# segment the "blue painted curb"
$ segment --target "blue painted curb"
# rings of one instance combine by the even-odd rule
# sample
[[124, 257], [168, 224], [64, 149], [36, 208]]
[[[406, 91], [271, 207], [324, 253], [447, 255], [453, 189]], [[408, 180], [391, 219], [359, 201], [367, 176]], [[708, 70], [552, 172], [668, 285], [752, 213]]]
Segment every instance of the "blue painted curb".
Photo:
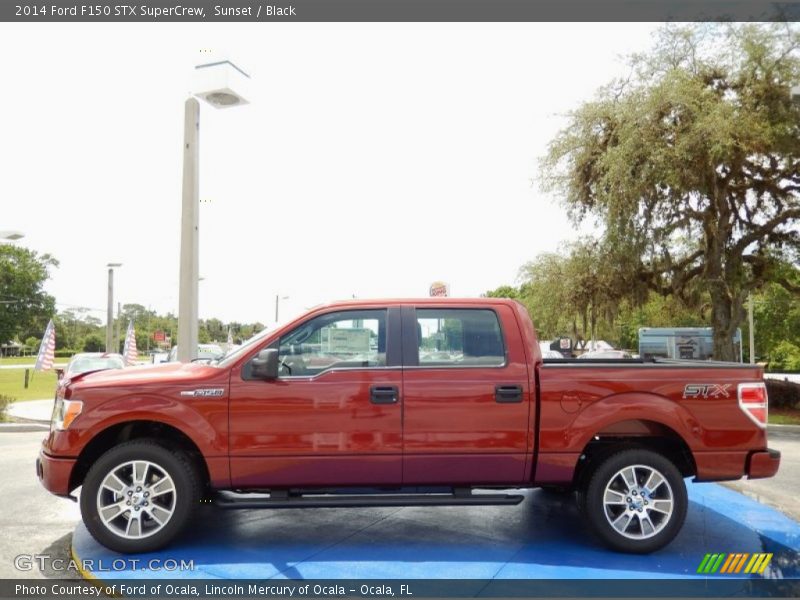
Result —
[[[72, 539], [73, 556], [84, 565], [84, 576], [101, 580], [193, 578], [202, 579], [656, 579], [739, 577], [761, 577], [757, 575], [697, 575], [697, 569], [706, 552], [772, 552], [774, 556], [763, 578], [800, 578], [800, 523], [741, 494], [718, 485], [688, 483], [690, 506], [684, 529], [668, 548], [646, 556], [613, 553], [598, 543], [585, 528], [571, 497], [560, 499], [537, 490], [526, 492], [528, 499], [519, 506], [253, 510], [225, 511], [204, 506], [190, 530], [171, 546], [159, 552], [133, 556], [115, 553], [96, 543], [80, 523]], [[192, 570], [176, 571], [182, 562], [192, 565]]]

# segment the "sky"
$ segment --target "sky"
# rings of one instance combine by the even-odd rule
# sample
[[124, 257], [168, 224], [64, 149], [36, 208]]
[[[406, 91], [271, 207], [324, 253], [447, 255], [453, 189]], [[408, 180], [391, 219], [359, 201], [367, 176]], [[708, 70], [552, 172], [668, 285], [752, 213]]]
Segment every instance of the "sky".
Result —
[[122, 263], [115, 276], [115, 300], [177, 314], [184, 101], [191, 95], [193, 67], [207, 60], [203, 50], [227, 57], [251, 75], [249, 105], [221, 111], [200, 102], [200, 317], [242, 322], [274, 322], [276, 294], [280, 296], [280, 321], [317, 304], [344, 298], [425, 297], [432, 281], [447, 281], [452, 296], [471, 297], [516, 280], [520, 267], [541, 253], [554, 251], [592, 228], [575, 229], [556, 198], [545, 196], [538, 187], [538, 162], [570, 110], [593, 97], [598, 87], [627, 72], [624, 56], [650, 48], [658, 24], [408, 23], [1, 24], [0, 67], [5, 93], [0, 94], [0, 230], [19, 230], [26, 235], [18, 244], [56, 257], [61, 263], [45, 286], [61, 310], [84, 306], [105, 321], [108, 262]]

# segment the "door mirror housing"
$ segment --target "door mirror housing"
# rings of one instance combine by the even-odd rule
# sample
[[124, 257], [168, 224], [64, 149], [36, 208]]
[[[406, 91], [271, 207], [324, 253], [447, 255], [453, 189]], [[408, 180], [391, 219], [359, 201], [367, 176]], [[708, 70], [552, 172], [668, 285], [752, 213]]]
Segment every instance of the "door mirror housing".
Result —
[[251, 362], [251, 376], [256, 379], [269, 380], [273, 380], [278, 378], [278, 370], [279, 366], [278, 355], [278, 349], [273, 348], [269, 348], [260, 351], [256, 357]]

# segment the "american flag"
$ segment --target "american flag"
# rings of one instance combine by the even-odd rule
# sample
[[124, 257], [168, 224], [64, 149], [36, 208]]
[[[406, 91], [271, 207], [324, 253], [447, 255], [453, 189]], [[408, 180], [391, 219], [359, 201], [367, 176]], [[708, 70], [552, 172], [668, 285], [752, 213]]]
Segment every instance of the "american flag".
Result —
[[123, 354], [125, 362], [127, 366], [134, 365], [138, 359], [138, 354], [135, 337], [135, 333], [133, 320], [131, 320], [128, 327], [124, 344]]
[[55, 330], [53, 321], [51, 319], [48, 324], [41, 342], [36, 362], [34, 367], [34, 371], [46, 371], [52, 369], [54, 362], [55, 340]]

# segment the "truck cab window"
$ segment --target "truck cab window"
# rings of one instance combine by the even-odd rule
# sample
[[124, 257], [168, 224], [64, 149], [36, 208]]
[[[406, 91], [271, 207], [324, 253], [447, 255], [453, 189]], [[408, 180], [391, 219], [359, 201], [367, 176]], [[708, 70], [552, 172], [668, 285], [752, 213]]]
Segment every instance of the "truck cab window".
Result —
[[500, 325], [496, 314], [493, 310], [475, 309], [417, 309], [417, 322], [419, 366], [503, 366], [505, 362], [505, 349]]
[[343, 311], [319, 316], [301, 325], [280, 339], [279, 346], [280, 377], [313, 376], [330, 369], [349, 368], [365, 368], [382, 367], [386, 365], [386, 310], [362, 310], [360, 311]]

